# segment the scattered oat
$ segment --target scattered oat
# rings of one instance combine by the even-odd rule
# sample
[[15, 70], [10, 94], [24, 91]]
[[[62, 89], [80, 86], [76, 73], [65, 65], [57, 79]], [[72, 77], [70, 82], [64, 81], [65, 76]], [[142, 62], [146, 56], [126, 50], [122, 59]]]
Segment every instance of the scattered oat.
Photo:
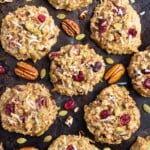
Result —
[[144, 14], [147, 12], [143, 11], [141, 13], [140, 11], [140, 16], [146, 15]]
[[105, 60], [107, 64], [113, 64], [114, 62], [115, 61], [111, 58], [109, 57], [108, 56]]
[[18, 144], [23, 144], [27, 142], [27, 139], [25, 138], [18, 138], [17, 141]]
[[82, 12], [81, 13], [79, 16], [79, 19], [83, 20], [87, 17], [88, 13], [88, 12], [89, 11], [85, 10]]
[[68, 113], [68, 111], [66, 110], [63, 110], [59, 111], [58, 115], [62, 117], [66, 116]]
[[79, 111], [79, 107], [75, 107], [74, 110], [75, 114], [76, 113]]
[[150, 106], [147, 104], [143, 104], [143, 108], [146, 113], [150, 113]]
[[79, 41], [85, 38], [85, 34], [79, 34], [74, 38]]
[[65, 19], [66, 17], [66, 15], [64, 14], [60, 14], [62, 13], [59, 14], [58, 13], [56, 17], [61, 20]]
[[51, 135], [47, 135], [46, 138], [45, 136], [43, 142], [50, 142], [52, 140], [52, 136]]
[[65, 123], [68, 127], [72, 127], [71, 126], [73, 123], [73, 117], [69, 115], [65, 121]]
[[41, 68], [40, 77], [41, 79], [45, 78], [46, 74], [46, 69], [44, 67], [42, 70]]

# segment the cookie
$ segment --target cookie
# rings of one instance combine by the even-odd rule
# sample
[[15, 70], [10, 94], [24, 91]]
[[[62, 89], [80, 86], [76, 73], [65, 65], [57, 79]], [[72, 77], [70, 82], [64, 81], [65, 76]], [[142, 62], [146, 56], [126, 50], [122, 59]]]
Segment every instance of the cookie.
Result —
[[54, 122], [56, 118], [57, 111], [58, 109], [53, 98], [51, 96], [48, 89], [43, 85], [41, 85], [37, 83], [29, 83], [26, 85], [17, 85], [11, 88], [7, 88], [5, 92], [2, 95], [0, 99], [0, 113], [1, 117], [2, 127], [10, 132], [14, 132], [32, 136], [39, 136], [43, 134]]
[[134, 54], [132, 57], [128, 67], [128, 73], [131, 78], [133, 87], [139, 94], [145, 97], [150, 97], [150, 48], [148, 49]]
[[70, 11], [77, 10], [75, 9], [80, 9], [87, 6], [92, 3], [92, 0], [72, 0], [74, 1], [70, 0], [60, 0], [62, 1], [58, 0], [48, 0], [51, 5], [57, 9], [64, 9]]
[[20, 60], [24, 60], [31, 59], [35, 62], [45, 56], [51, 48], [57, 41], [57, 37], [59, 33], [59, 31], [58, 27], [54, 24], [54, 20], [53, 19], [49, 14], [47, 9], [43, 7], [29, 6], [26, 5], [25, 7], [19, 8], [15, 11], [6, 15], [2, 21], [1, 34], [1, 43], [4, 50], [15, 57], [16, 59]]
[[88, 138], [84, 137], [85, 136], [69, 135], [62, 135], [60, 136], [49, 146], [48, 150], [61, 150], [59, 149], [64, 150], [74, 150], [78, 149], [83, 150], [100, 150], [97, 147], [90, 143], [94, 142]]
[[0, 143], [0, 150], [4, 150], [3, 145], [3, 143]]
[[0, 0], [0, 3], [13, 2], [13, 0]]
[[88, 45], [68, 45], [61, 47], [60, 51], [56, 52], [53, 52], [49, 55], [52, 60], [50, 68], [50, 77], [54, 87], [53, 91], [55, 91], [61, 94], [70, 96], [75, 95], [86, 95], [88, 92], [93, 90], [94, 85], [100, 82], [102, 82], [103, 74], [104, 76], [105, 66], [103, 58], [103, 57], [95, 53], [94, 49], [89, 48]]
[[119, 144], [124, 140], [128, 140], [137, 129], [139, 128], [140, 124], [140, 113], [137, 107], [135, 102], [129, 95], [129, 93], [125, 87], [119, 86], [114, 84], [102, 90], [98, 96], [97, 96], [96, 100], [89, 104], [90, 105], [85, 105], [84, 109], [85, 113], [84, 114], [84, 118], [86, 122], [88, 130], [95, 136], [95, 140], [98, 142], [112, 144]]
[[150, 136], [145, 137], [147, 138], [138, 137], [135, 143], [131, 146], [130, 150], [149, 150], [150, 148]]
[[101, 48], [106, 50], [108, 54], [130, 54], [138, 51], [138, 48], [141, 44], [140, 33], [141, 35], [141, 25], [139, 16], [129, 3], [128, 0], [105, 0], [100, 4], [98, 4], [91, 19], [90, 27], [91, 31], [91, 35], [90, 36]]

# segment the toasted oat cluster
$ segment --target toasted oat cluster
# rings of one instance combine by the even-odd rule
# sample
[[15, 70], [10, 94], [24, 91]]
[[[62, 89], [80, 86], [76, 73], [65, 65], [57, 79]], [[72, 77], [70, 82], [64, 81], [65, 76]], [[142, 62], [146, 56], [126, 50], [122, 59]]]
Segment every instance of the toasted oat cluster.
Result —
[[54, 24], [54, 20], [53, 19], [49, 14], [47, 9], [43, 7], [28, 6], [26, 5], [25, 7], [19, 8], [15, 11], [6, 15], [2, 21], [1, 34], [1, 43], [4, 50], [15, 57], [16, 59], [21, 60], [31, 59], [35, 62], [45, 56], [51, 48], [57, 41], [57, 38], [59, 31], [58, 27]]
[[97, 147], [90, 143], [93, 143], [91, 142], [93, 141], [88, 138], [82, 136], [72, 135], [62, 135], [60, 136], [49, 146], [48, 150], [78, 150], [76, 149], [83, 150], [100, 150]]
[[13, 2], [13, 0], [0, 0], [0, 3]]
[[87, 94], [88, 92], [93, 90], [93, 86], [98, 83], [102, 81], [103, 75], [105, 70], [105, 66], [104, 62], [103, 57], [95, 53], [94, 49], [89, 48], [88, 45], [69, 45], [61, 47], [60, 51], [56, 52], [52, 52], [50, 57], [52, 61], [50, 68], [50, 77], [54, 87], [53, 91], [59, 92], [61, 94], [70, 96], [75, 95], [80, 95]]
[[136, 91], [141, 95], [145, 97], [150, 97], [150, 46], [147, 50], [135, 53], [132, 57], [128, 68], [128, 72], [130, 77], [131, 77], [132, 83], [133, 86]]
[[0, 112], [1, 120], [3, 128], [11, 132], [21, 133], [21, 134], [34, 136], [38, 136], [43, 134], [53, 123], [56, 118], [57, 111], [58, 109], [53, 98], [51, 96], [48, 89], [43, 85], [41, 85], [37, 83], [29, 83], [26, 85], [17, 85], [11, 88], [7, 88], [5, 92], [2, 95], [0, 99]]
[[91, 28], [91, 37], [101, 48], [105, 49], [108, 53], [115, 54], [130, 54], [138, 51], [138, 48], [141, 44], [140, 33], [141, 35], [141, 25], [139, 16], [129, 3], [128, 0], [104, 0], [100, 5], [99, 3], [95, 9], [93, 17], [91, 19], [90, 30]]
[[102, 90], [102, 92], [97, 96], [96, 100], [89, 104], [90, 105], [85, 105], [84, 110], [85, 111], [84, 118], [86, 122], [88, 130], [95, 136], [95, 140], [98, 142], [106, 143], [111, 144], [118, 144], [122, 142], [124, 140], [128, 140], [135, 131], [139, 128], [140, 124], [140, 114], [135, 102], [134, 101], [129, 95], [129, 93], [126, 89], [125, 87], [118, 87], [120, 86], [114, 84]]
[[87, 6], [92, 3], [92, 0], [48, 0], [51, 5], [57, 9], [64, 9], [70, 11], [77, 10], [75, 9], [80, 9]]
[[145, 137], [147, 138], [138, 137], [135, 143], [131, 146], [130, 150], [149, 150], [150, 148], [150, 136]]

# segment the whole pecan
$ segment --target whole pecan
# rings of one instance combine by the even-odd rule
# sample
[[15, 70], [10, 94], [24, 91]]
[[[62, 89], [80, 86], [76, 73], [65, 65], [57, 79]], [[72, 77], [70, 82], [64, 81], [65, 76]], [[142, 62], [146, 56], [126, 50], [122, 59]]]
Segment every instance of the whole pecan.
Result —
[[19, 62], [18, 61], [17, 65], [14, 70], [17, 76], [18, 75], [20, 77], [21, 77], [28, 80], [33, 80], [37, 79], [37, 78], [39, 74], [37, 69], [33, 66], [25, 62], [21, 62], [23, 61]]
[[80, 34], [80, 29], [78, 24], [74, 21], [70, 19], [66, 19], [62, 21], [62, 26], [63, 30], [67, 33], [66, 34], [72, 37], [77, 36], [75, 35]]

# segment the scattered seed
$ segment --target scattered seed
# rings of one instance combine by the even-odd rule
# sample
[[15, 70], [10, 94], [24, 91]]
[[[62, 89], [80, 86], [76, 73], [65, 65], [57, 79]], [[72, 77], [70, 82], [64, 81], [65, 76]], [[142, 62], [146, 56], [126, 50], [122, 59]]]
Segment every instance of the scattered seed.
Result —
[[27, 139], [25, 138], [18, 138], [17, 141], [18, 144], [23, 144], [27, 142]]
[[79, 41], [85, 38], [85, 34], [79, 34], [74, 38]]
[[44, 67], [42, 70], [41, 68], [40, 77], [42, 80], [46, 75], [46, 69]]
[[75, 107], [74, 111], [76, 114], [79, 110], [79, 107]]
[[114, 62], [114, 60], [112, 58], [108, 57], [105, 59], [107, 64], [113, 64]]
[[59, 13], [61, 14], [57, 14], [56, 18], [57, 16], [57, 18], [62, 20], [66, 18], [66, 16], [67, 15], [63, 14]]
[[143, 108], [146, 113], [150, 113], [150, 106], [147, 104], [143, 104]]
[[45, 137], [44, 138], [43, 142], [50, 142], [52, 140], [52, 136], [50, 135], [49, 135]]
[[106, 147], [102, 150], [111, 150], [111, 148], [107, 147]]
[[63, 117], [67, 115], [68, 113], [68, 111], [66, 110], [61, 110], [60, 112], [59, 110], [59, 114], [58, 112], [59, 116]]

